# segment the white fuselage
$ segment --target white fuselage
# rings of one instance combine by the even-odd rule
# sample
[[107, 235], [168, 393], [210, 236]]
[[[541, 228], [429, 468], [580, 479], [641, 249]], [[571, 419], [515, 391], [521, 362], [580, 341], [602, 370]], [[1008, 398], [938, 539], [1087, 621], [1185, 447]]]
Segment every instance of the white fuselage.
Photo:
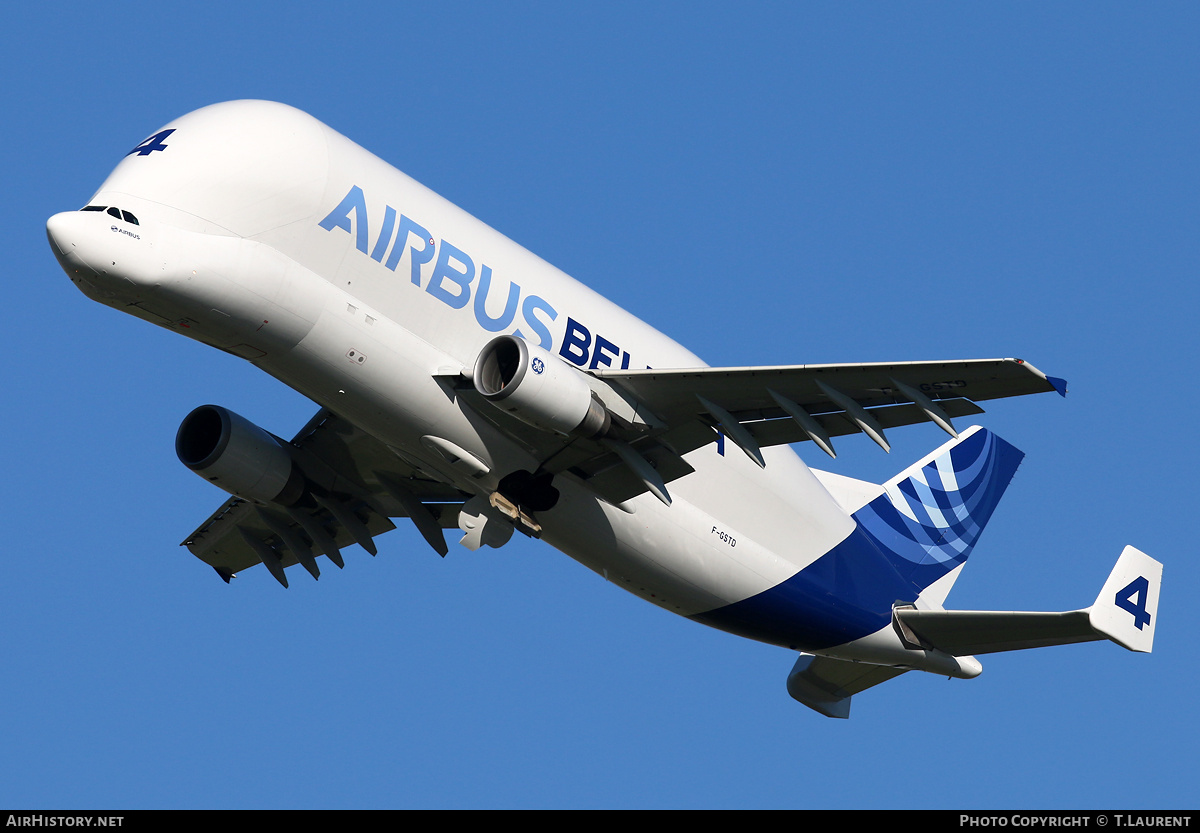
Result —
[[[124, 159], [90, 202], [131, 211], [141, 222], [131, 228], [99, 212], [71, 212], [52, 217], [49, 232], [69, 273], [88, 296], [241, 357], [372, 435], [419, 468], [467, 493], [487, 494], [507, 471], [535, 470], [541, 461], [441, 386], [435, 376], [469, 374], [482, 347], [498, 334], [515, 334], [583, 369], [703, 366], [694, 354], [316, 120], [285, 105], [246, 101], [215, 105], [180, 118]], [[766, 468], [759, 468], [732, 444], [710, 444], [685, 456], [695, 472], [671, 483], [670, 507], [645, 493], [620, 507], [606, 503], [569, 475], [554, 480], [562, 499], [537, 517], [547, 542], [629, 591], [683, 616], [700, 614], [752, 597], [792, 577], [847, 537], [856, 523], [787, 446], [765, 449]], [[471, 478], [430, 448], [429, 437], [450, 442], [486, 464], [488, 475]], [[881, 662], [893, 655], [914, 662], [886, 633], [860, 656]]]

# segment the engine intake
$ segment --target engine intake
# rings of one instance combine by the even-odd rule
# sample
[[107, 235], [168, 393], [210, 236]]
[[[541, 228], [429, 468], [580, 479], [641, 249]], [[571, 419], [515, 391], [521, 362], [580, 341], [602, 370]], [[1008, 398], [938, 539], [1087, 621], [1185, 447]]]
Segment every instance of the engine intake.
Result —
[[478, 355], [473, 372], [475, 390], [494, 405], [532, 426], [564, 435], [598, 436], [607, 433], [611, 422], [609, 412], [596, 397], [583, 373], [551, 353], [514, 336], [504, 335], [491, 340]]
[[179, 459], [189, 469], [233, 495], [252, 501], [292, 505], [304, 495], [306, 481], [284, 444], [272, 435], [238, 414], [218, 406], [206, 405], [195, 409], [181, 423], [176, 438], [176, 452]]

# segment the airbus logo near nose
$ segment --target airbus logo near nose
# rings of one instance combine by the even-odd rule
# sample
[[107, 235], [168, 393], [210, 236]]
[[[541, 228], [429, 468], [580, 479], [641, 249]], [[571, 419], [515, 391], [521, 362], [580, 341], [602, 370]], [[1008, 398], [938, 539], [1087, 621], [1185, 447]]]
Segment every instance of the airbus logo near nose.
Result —
[[70, 263], [73, 268], [91, 268], [89, 263], [106, 262], [104, 237], [109, 234], [117, 234], [140, 241], [142, 235], [115, 224], [104, 226], [99, 222], [100, 216], [86, 212], [73, 211], [56, 214], [49, 218], [46, 226], [48, 239], [60, 260]]

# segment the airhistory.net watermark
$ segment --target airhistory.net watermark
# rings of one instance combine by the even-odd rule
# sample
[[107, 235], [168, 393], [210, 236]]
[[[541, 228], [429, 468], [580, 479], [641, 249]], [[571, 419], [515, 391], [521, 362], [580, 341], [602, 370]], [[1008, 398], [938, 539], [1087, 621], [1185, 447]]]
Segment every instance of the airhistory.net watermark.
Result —
[[5, 827], [74, 827], [89, 828], [122, 827], [124, 816], [94, 815], [55, 815], [32, 813], [28, 814], [9, 814], [6, 819]]

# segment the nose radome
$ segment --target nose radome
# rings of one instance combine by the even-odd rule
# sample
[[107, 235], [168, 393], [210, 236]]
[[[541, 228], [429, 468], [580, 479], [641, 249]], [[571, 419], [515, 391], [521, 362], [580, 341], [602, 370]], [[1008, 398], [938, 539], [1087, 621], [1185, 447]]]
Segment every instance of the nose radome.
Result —
[[89, 217], [78, 211], [69, 211], [56, 214], [49, 218], [46, 226], [48, 240], [59, 264], [70, 277], [82, 270], [90, 270], [89, 264], [82, 254], [88, 248], [89, 232], [88, 220], [94, 221], [94, 217]]
[[63, 269], [70, 276], [82, 271], [106, 273], [108, 262], [114, 259], [110, 250], [112, 245], [110, 231], [118, 231], [117, 226], [112, 223], [112, 218], [95, 212], [68, 211], [56, 214], [49, 218], [46, 225], [47, 234], [52, 250]]
[[60, 212], [49, 218], [46, 225], [48, 239], [56, 254], [69, 254], [74, 247], [72, 240], [72, 233], [73, 221], [77, 212]]

